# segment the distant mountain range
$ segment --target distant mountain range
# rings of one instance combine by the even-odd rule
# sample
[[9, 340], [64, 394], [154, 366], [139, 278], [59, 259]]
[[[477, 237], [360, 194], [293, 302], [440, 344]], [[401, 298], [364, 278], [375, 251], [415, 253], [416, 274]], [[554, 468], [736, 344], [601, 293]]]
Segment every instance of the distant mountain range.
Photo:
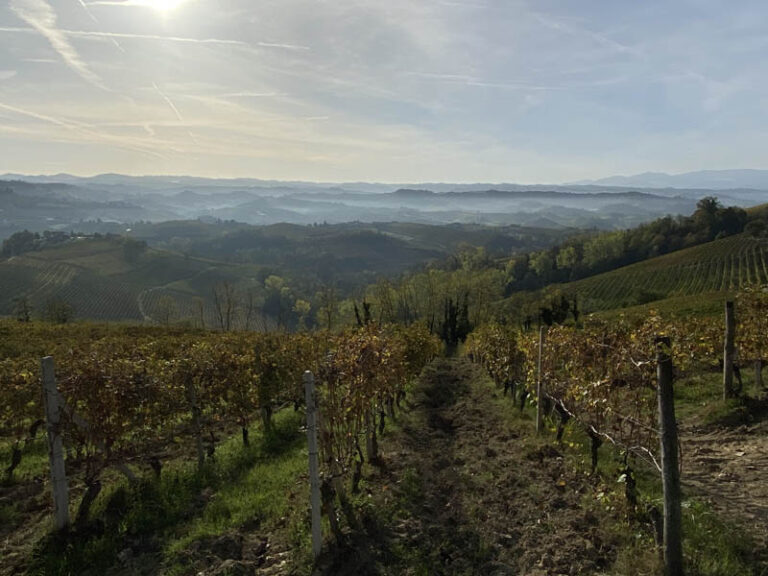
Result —
[[619, 175], [595, 180], [587, 180], [572, 183], [576, 185], [590, 185], [641, 188], [667, 188], [688, 189], [692, 188], [718, 190], [751, 189], [768, 190], [768, 170], [748, 169], [738, 169], [734, 170], [707, 170], [676, 174], [649, 172], [628, 176]]
[[[426, 224], [449, 224], [453, 223], [560, 228], [605, 229], [628, 228], [664, 215], [691, 214], [702, 196], [717, 196], [723, 204], [747, 207], [768, 202], [768, 171], [730, 171], [726, 173], [702, 173], [721, 183], [747, 183], [747, 175], [755, 185], [761, 173], [767, 185], [761, 189], [738, 187], [732, 189], [645, 187], [619, 180], [615, 186], [604, 183], [549, 185], [423, 183], [411, 185], [360, 182], [338, 183], [290, 182], [252, 179], [212, 179], [183, 176], [127, 176], [116, 174], [80, 177], [63, 174], [48, 176], [30, 176], [15, 174], [0, 175], [0, 240], [23, 228], [34, 231], [51, 230], [90, 232], [120, 232], [134, 223], [176, 220], [234, 221], [256, 225], [268, 225], [278, 223], [309, 224], [357, 222], [408, 222]], [[686, 180], [681, 176], [668, 176], [693, 184], [697, 182], [693, 176]], [[664, 184], [662, 175], [647, 176]]]
[[276, 195], [287, 193], [317, 191], [375, 193], [392, 192], [401, 189], [435, 192], [504, 191], [530, 191], [553, 190], [569, 192], [617, 192], [616, 188], [637, 188], [662, 190], [672, 188], [683, 191], [704, 190], [720, 191], [747, 190], [768, 190], [768, 170], [750, 169], [729, 170], [706, 170], [677, 174], [650, 172], [628, 176], [618, 175], [592, 180], [584, 180], [563, 184], [545, 184], [525, 185], [510, 183], [461, 183], [439, 182], [406, 183], [354, 182], [337, 182], [285, 181], [250, 178], [210, 178], [168, 175], [132, 176], [111, 173], [85, 177], [63, 173], [54, 175], [28, 175], [9, 173], [0, 176], [0, 180], [19, 180], [35, 183], [53, 183], [106, 188], [123, 192], [144, 190], [177, 192], [189, 188], [213, 190], [218, 189], [248, 189]]

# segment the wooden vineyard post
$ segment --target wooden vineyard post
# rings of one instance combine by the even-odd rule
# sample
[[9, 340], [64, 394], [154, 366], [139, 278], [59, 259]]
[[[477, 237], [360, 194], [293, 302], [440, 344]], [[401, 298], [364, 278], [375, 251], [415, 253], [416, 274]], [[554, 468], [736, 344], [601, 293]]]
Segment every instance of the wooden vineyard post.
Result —
[[46, 424], [54, 506], [54, 522], [56, 530], [61, 530], [67, 528], [69, 524], [69, 513], [68, 486], [65, 467], [63, 444], [60, 428], [61, 405], [56, 383], [54, 362], [53, 357], [48, 356], [41, 359], [42, 379], [46, 420]]
[[536, 397], [537, 401], [536, 424], [536, 432], [540, 434], [543, 425], [542, 420], [543, 413], [542, 406], [543, 397], [542, 382], [542, 361], [544, 332], [544, 327], [540, 325], [539, 330], [538, 359], [537, 364], [537, 380]]
[[198, 470], [203, 468], [205, 460], [205, 454], [202, 437], [202, 432], [201, 411], [198, 402], [197, 393], [194, 383], [188, 379], [185, 383], [185, 391], [188, 403], [190, 407], [192, 418], [193, 431], [195, 435], [195, 441], [196, 445]]
[[665, 570], [665, 576], [683, 576], [682, 556], [682, 526], [680, 475], [678, 453], [678, 434], [674, 406], [673, 377], [673, 368], [670, 353], [670, 339], [666, 337], [656, 337], [659, 420], [664, 501], [663, 546]]
[[311, 371], [305, 371], [303, 375], [305, 390], [308, 447], [309, 451], [310, 497], [311, 505], [311, 530], [313, 557], [317, 558], [320, 554], [322, 546], [321, 503], [317, 439], [317, 410], [314, 385], [314, 377]]
[[723, 398], [726, 400], [734, 396], [733, 382], [734, 370], [733, 362], [734, 356], [735, 323], [734, 306], [733, 301], [727, 301], [725, 311], [725, 333], [724, 344], [723, 367]]

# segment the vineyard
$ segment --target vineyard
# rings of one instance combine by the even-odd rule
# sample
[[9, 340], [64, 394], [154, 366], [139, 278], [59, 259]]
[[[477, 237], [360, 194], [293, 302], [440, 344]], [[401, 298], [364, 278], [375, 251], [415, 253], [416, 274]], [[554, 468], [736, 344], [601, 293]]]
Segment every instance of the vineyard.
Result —
[[258, 269], [254, 267], [234, 265], [183, 256], [169, 252], [149, 249], [134, 261], [127, 262], [122, 245], [118, 241], [102, 239], [82, 239], [60, 247], [31, 252], [0, 262], [0, 315], [12, 316], [19, 297], [26, 299], [34, 316], [42, 317], [49, 302], [58, 301], [68, 304], [75, 318], [102, 321], [145, 321], [163, 324], [183, 321], [200, 324], [200, 302], [204, 309], [202, 318], [208, 326], [217, 325], [211, 296], [216, 285], [227, 281], [241, 291], [257, 288], [252, 280]]
[[676, 252], [561, 286], [563, 292], [579, 294], [585, 308], [591, 310], [604, 310], [672, 297], [735, 291], [747, 286], [768, 282], [768, 245], [763, 241], [742, 235], [738, 235]]
[[[524, 429], [508, 434], [492, 392], [466, 386], [474, 369], [449, 359], [432, 362], [441, 348], [424, 326], [367, 325], [339, 333], [216, 333], [178, 328], [0, 322], [0, 449], [6, 476], [0, 488], [3, 545], [13, 570], [28, 569], [33, 573], [66, 573], [91, 563], [105, 568], [147, 548], [146, 535], [172, 530], [202, 506], [210, 525], [189, 527], [173, 538], [153, 568], [176, 566], [171, 573], [206, 572], [208, 549], [184, 556], [187, 545], [203, 546], [224, 527], [252, 526], [254, 509], [261, 510], [257, 527], [283, 536], [272, 553], [261, 539], [259, 558], [248, 560], [253, 565], [278, 566], [294, 547], [305, 552], [308, 531], [306, 445], [298, 432], [308, 393], [305, 369], [314, 374], [319, 465], [318, 502], [332, 554], [355, 554], [348, 566], [365, 566], [371, 559], [359, 554], [379, 538], [370, 510], [372, 503], [401, 516], [405, 527], [416, 518], [423, 528], [392, 528], [418, 558], [396, 556], [392, 570], [404, 570], [414, 562], [427, 569], [437, 561], [470, 570], [473, 561], [488, 563], [491, 555], [465, 532], [451, 533], [450, 522], [471, 523], [457, 500], [463, 485], [488, 478], [482, 454], [493, 461], [501, 451], [517, 450], [504, 456], [504, 470], [519, 469], [519, 457], [542, 461], [544, 476], [531, 472], [539, 490], [568, 491], [571, 509], [600, 477], [600, 447], [610, 444], [621, 457], [620, 482], [624, 485], [626, 518], [659, 538], [660, 507], [638, 493], [638, 478], [666, 470], [660, 444], [658, 389], [660, 364], [673, 366], [676, 380], [687, 383], [696, 374], [722, 371], [723, 318], [668, 319], [654, 313], [643, 319], [618, 318], [609, 322], [590, 315], [576, 326], [553, 326], [539, 332], [492, 324], [479, 327], [467, 338], [466, 354], [489, 374], [501, 396], [514, 398], [514, 412], [535, 406], [537, 427], [552, 425], [557, 449], [536, 443], [535, 451], [513, 441]], [[727, 397], [743, 394], [742, 375], [753, 368], [757, 387], [768, 348], [768, 293], [758, 289], [741, 291], [736, 299], [735, 356], [742, 373], [723, 391]], [[470, 506], [508, 542], [505, 524], [517, 522], [499, 484]], [[545, 465], [546, 454], [559, 454], [565, 442], [572, 445], [578, 434], [583, 434], [592, 471], [582, 476], [565, 470], [562, 456]], [[575, 548], [553, 563], [565, 574], [569, 563], [599, 570], [599, 555], [581, 557]], [[68, 527], [67, 539], [41, 537], [51, 524], [50, 489], [58, 485], [55, 523]], [[515, 548], [498, 556], [526, 571], [538, 558], [532, 550]], [[427, 551], [447, 541], [465, 556], [445, 559]], [[62, 456], [49, 477], [45, 435]], [[425, 468], [422, 498], [410, 479], [413, 468]], [[239, 468], [246, 461], [256, 469], [243, 493]], [[537, 523], [538, 505], [519, 501], [529, 522]], [[319, 561], [325, 573], [341, 573], [333, 555]], [[547, 534], [534, 529], [520, 541], [529, 546]], [[464, 431], [475, 445], [453, 444]], [[598, 546], [601, 537], [593, 533], [583, 546]], [[222, 560], [238, 553], [224, 549], [213, 554]], [[456, 479], [457, 469], [472, 471], [464, 481]], [[547, 543], [548, 554], [558, 554], [558, 543]], [[685, 472], [689, 456], [683, 447], [681, 467]], [[570, 534], [567, 515], [557, 525]], [[127, 553], [119, 547], [125, 539], [133, 543]], [[211, 500], [211, 489], [227, 502]], [[379, 549], [376, 563], [388, 563]], [[696, 395], [678, 387], [676, 395]], [[515, 487], [525, 480], [509, 477]], [[491, 442], [479, 451], [476, 442]]]
[[[623, 317], [607, 322], [591, 315], [579, 326], [552, 326], [538, 334], [521, 333], [515, 328], [489, 324], [474, 332], [468, 341], [468, 354], [483, 365], [496, 384], [522, 401], [536, 394], [539, 381], [545, 391], [541, 401], [558, 414], [560, 422], [559, 436], [564, 424], [572, 419], [576, 420], [592, 439], [594, 452], [604, 439], [658, 468], [658, 459], [654, 454], [658, 447], [656, 392], [658, 337], [670, 339], [663, 352], [670, 355], [678, 378], [694, 372], [710, 371], [722, 363], [724, 332], [722, 318], [691, 318], [683, 320], [666, 320], [653, 313], [642, 320], [630, 320]], [[742, 366], [755, 368], [757, 385], [762, 387], [762, 368], [768, 354], [768, 331], [764, 325], [768, 314], [768, 291], [758, 289], [741, 292], [736, 302], [739, 311], [735, 345]], [[729, 390], [724, 394], [733, 396], [742, 390]]]
[[29, 452], [35, 457], [35, 439], [44, 420], [39, 358], [50, 354], [55, 362], [55, 383], [61, 403], [61, 420], [55, 431], [63, 442], [69, 482], [78, 487], [79, 503], [74, 509], [74, 525], [83, 525], [107, 480], [115, 470], [134, 483], [146, 473], [159, 479], [168, 463], [194, 462], [201, 472], [215, 457], [218, 439], [236, 434], [246, 448], [250, 442], [250, 431], [257, 420], [266, 435], [274, 426], [274, 415], [284, 407], [297, 410], [304, 403], [303, 372], [308, 369], [317, 374], [320, 427], [321, 470], [330, 483], [323, 490], [337, 495], [346, 511], [345, 485], [348, 480], [356, 491], [364, 459], [376, 460], [376, 438], [400, 404], [411, 382], [438, 351], [437, 341], [423, 328], [378, 327], [373, 325], [340, 334], [262, 334], [246, 333], [216, 334], [141, 328], [26, 326], [5, 321], [2, 326], [0, 373], [0, 440], [9, 459], [4, 465], [9, 483], [20, 470], [22, 484], [34, 481], [24, 464]]
[[[637, 469], [656, 470], [664, 480], [665, 512], [676, 509], [677, 526], [668, 530], [679, 535], [681, 499], [679, 477], [683, 457], [673, 407], [672, 379], [684, 381], [692, 375], [722, 370], [724, 400], [746, 394], [742, 377], [745, 368], [754, 369], [757, 395], [765, 393], [762, 371], [768, 351], [768, 331], [764, 325], [768, 314], [768, 289], [746, 289], [737, 297], [738, 322], [734, 321], [732, 302], [727, 305], [725, 329], [722, 319], [701, 317], [684, 320], [666, 320], [653, 313], [643, 319], [629, 320], [623, 317], [607, 321], [591, 316], [580, 325], [542, 327], [537, 335], [506, 326], [488, 325], [474, 332], [468, 341], [468, 356], [483, 366], [497, 386], [520, 403], [521, 410], [529, 398], [533, 398], [537, 408], [536, 427], [540, 430], [543, 418], [548, 416], [557, 423], [556, 440], [561, 442], [567, 425], [582, 431], [589, 440], [592, 473], [597, 472], [599, 447], [609, 442], [623, 457], [620, 481], [625, 483], [629, 517], [643, 519], [659, 528], [658, 510], [651, 515], [639, 509], [635, 473]], [[682, 543], [678, 535], [676, 567], [667, 566], [668, 573], [682, 573]], [[664, 550], [670, 550], [667, 540], [669, 518], [664, 517]], [[678, 387], [674, 394], [685, 396], [686, 392]]]

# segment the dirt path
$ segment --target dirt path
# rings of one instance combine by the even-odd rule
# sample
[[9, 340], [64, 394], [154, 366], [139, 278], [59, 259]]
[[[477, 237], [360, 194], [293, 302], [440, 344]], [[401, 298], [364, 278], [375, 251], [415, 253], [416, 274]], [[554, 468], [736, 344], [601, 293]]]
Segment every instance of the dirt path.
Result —
[[768, 460], [768, 421], [764, 415], [762, 421], [734, 428], [719, 428], [704, 430], [687, 427], [683, 429], [683, 484], [690, 493], [705, 498], [720, 515], [746, 527], [762, 551], [761, 560], [768, 566]]
[[335, 565], [324, 570], [329, 574], [472, 574], [545, 576], [605, 573], [615, 558], [615, 547], [600, 527], [601, 520], [581, 504], [584, 496], [593, 492], [584, 475], [570, 472], [558, 450], [530, 437], [530, 421], [521, 421], [517, 430], [504, 417], [497, 393], [487, 381], [478, 381], [476, 369], [464, 360], [440, 360], [428, 368], [408, 410], [400, 416], [399, 429], [384, 439], [383, 465], [370, 483], [376, 507], [386, 510], [378, 525], [371, 519], [364, 520], [369, 539], [367, 551], [361, 552], [361, 543], [354, 542], [357, 559], [342, 555]]

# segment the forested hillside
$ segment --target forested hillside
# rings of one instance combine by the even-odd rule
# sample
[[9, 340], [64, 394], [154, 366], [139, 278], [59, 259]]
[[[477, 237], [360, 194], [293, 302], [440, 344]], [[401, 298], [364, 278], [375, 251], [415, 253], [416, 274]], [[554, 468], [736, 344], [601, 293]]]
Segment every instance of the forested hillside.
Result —
[[426, 270], [403, 274], [397, 281], [386, 279], [368, 287], [363, 297], [384, 320], [408, 322], [420, 319], [439, 327], [447, 321], [447, 303], [467, 302], [470, 324], [479, 325], [491, 319], [519, 323], [535, 321], [543, 311], [564, 317], [661, 300], [669, 297], [713, 292], [722, 295], [730, 290], [765, 281], [763, 261], [766, 248], [766, 206], [751, 209], [725, 208], [712, 197], [701, 201], [691, 217], [666, 217], [627, 231], [577, 234], [549, 248], [504, 258], [495, 257], [482, 247], [466, 247], [447, 260], [434, 264]]

